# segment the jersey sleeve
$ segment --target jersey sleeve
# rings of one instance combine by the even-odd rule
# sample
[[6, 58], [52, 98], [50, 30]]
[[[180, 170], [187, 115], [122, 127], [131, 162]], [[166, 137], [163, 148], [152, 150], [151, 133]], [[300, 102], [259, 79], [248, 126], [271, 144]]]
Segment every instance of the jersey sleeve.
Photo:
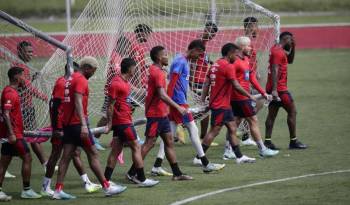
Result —
[[16, 100], [16, 99], [15, 95], [11, 94], [12, 93], [7, 93], [6, 95], [5, 93], [4, 100], [5, 98], [3, 108], [5, 110], [12, 110], [13, 106], [13, 102], [17, 101]]
[[166, 82], [164, 75], [163, 76], [162, 71], [157, 71], [156, 74], [155, 72], [153, 76], [152, 76], [154, 80], [156, 88], [165, 88]]
[[181, 74], [182, 72], [182, 71], [186, 65], [186, 61], [185, 63], [182, 59], [175, 59], [177, 60], [173, 61], [173, 63], [171, 67], [171, 71], [170, 75], [174, 73]]
[[225, 68], [225, 75], [228, 80], [233, 80], [237, 79], [236, 76], [236, 69], [234, 65], [235, 64], [228, 64]]
[[58, 79], [55, 84], [53, 90], [52, 97], [54, 98], [63, 99], [64, 97], [64, 93], [65, 87], [64, 89], [64, 84], [61, 79]]
[[265, 94], [265, 92], [263, 88], [261, 86], [256, 77], [256, 71], [252, 68], [251, 67], [249, 75], [250, 82], [257, 91], [261, 94]]
[[282, 63], [284, 57], [284, 53], [282, 51], [278, 51], [274, 50], [271, 53], [271, 64], [273, 65], [277, 65]]
[[108, 89], [108, 96], [112, 98], [112, 99], [116, 99], [118, 91], [118, 87], [119, 87], [117, 84], [112, 82]]
[[81, 77], [75, 82], [74, 91], [76, 93], [84, 94], [88, 88], [88, 84], [87, 80], [85, 80]]

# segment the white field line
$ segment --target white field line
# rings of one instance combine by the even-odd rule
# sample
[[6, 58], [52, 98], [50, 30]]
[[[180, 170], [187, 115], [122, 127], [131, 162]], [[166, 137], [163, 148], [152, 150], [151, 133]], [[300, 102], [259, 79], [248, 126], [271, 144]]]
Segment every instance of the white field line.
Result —
[[[300, 28], [319, 27], [327, 27], [346, 26], [350, 26], [350, 23], [321, 23], [319, 24], [289, 24], [281, 26], [282, 29], [287, 28]], [[185, 28], [157, 28], [153, 29], [154, 32], [158, 32], [175, 31], [173, 32], [180, 31], [201, 31], [204, 29], [202, 28], [196, 27], [190, 28], [192, 27], [189, 27]], [[106, 33], [104, 34], [110, 33], [114, 33], [116, 32], [106, 31], [98, 31], [82, 32], [72, 31], [69, 35], [76, 34], [97, 34]], [[11, 33], [1, 34], [0, 32], [0, 37], [4, 37], [16, 35], [14, 36], [30, 36], [33, 34], [25, 33]], [[243, 29], [243, 27], [241, 26], [224, 26], [219, 28], [221, 29], [219, 30], [226, 30]], [[63, 35], [67, 35], [67, 32], [44, 32], [47, 34], [51, 36]], [[260, 28], [268, 28], [268, 26], [260, 26]], [[133, 32], [131, 31], [125, 31], [128, 32]], [[271, 27], [270, 25], [269, 28]]]
[[174, 202], [169, 205], [180, 205], [188, 203], [204, 198], [218, 194], [231, 191], [236, 191], [241, 189], [253, 187], [255, 186], [259, 186], [263, 185], [289, 181], [294, 180], [311, 177], [329, 175], [334, 174], [345, 173], [350, 172], [350, 169], [346, 170], [340, 170], [327, 172], [319, 173], [308, 174], [304, 175], [291, 177], [283, 178], [275, 180], [271, 180], [260, 182], [245, 185], [228, 188], [222, 189], [215, 191], [195, 196], [179, 201]]

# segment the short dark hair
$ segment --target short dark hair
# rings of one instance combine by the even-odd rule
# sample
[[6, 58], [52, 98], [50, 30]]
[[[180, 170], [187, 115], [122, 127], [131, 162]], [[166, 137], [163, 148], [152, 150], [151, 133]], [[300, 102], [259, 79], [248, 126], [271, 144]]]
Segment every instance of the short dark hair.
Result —
[[247, 28], [248, 25], [252, 23], [258, 23], [258, 19], [255, 17], [246, 17], [243, 21], [244, 28]]
[[150, 52], [150, 56], [152, 61], [155, 62], [157, 61], [157, 57], [161, 51], [165, 49], [163, 46], [156, 46], [152, 48]]
[[239, 50], [240, 48], [236, 45], [232, 43], [228, 43], [224, 45], [221, 50], [221, 53], [223, 57], [228, 55], [228, 53], [232, 51]]
[[9, 69], [7, 75], [8, 73], [8, 77], [10, 81], [12, 81], [16, 75], [17, 75], [23, 72], [23, 68], [18, 67], [14, 66], [15, 67], [12, 67]]
[[214, 31], [211, 33], [217, 33], [218, 32], [218, 28], [216, 24], [213, 22], [207, 22], [205, 25], [206, 28], [211, 28], [211, 31]]
[[281, 33], [279, 37], [280, 40], [284, 37], [288, 35], [292, 37], [293, 37], [293, 34], [292, 33], [288, 31], [285, 31]]
[[202, 50], [205, 51], [205, 47], [203, 41], [199, 39], [195, 40], [194, 40], [189, 44], [188, 49], [189, 50], [191, 50], [197, 48]]
[[[79, 64], [77, 62], [73, 61], [73, 68], [74, 70], [78, 70], [79, 68]], [[66, 70], [68, 65], [66, 63], [65, 68]]]
[[121, 67], [121, 73], [124, 74], [128, 72], [131, 66], [136, 66], [136, 64], [135, 60], [134, 60], [131, 58], [125, 58], [123, 59], [122, 60], [120, 65]]
[[32, 46], [32, 44], [30, 42], [26, 41], [22, 41], [18, 43], [17, 46], [17, 50], [19, 51], [24, 49], [25, 47]]
[[134, 33], [138, 33], [143, 32], [148, 34], [153, 32], [151, 27], [146, 24], [139, 24], [135, 27], [134, 32]]

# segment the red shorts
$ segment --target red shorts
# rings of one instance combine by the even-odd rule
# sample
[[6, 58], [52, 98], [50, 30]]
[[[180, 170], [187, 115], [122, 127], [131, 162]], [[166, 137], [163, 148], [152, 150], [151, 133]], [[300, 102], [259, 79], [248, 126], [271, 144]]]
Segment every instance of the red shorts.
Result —
[[[172, 107], [170, 108], [169, 119], [170, 121], [174, 121], [177, 124], [183, 124], [188, 123], [194, 120], [192, 113], [190, 112], [184, 115], [183, 115], [176, 109]], [[187, 109], [190, 107], [186, 104], [182, 104], [184, 105], [179, 105]]]
[[229, 122], [234, 121], [234, 118], [233, 113], [231, 109], [211, 109], [211, 126], [223, 126], [225, 124]]
[[117, 137], [118, 138], [123, 142], [128, 142], [137, 140], [137, 136], [136, 131], [133, 125], [131, 124], [126, 124], [122, 125], [116, 125], [112, 127], [113, 131], [113, 137]]
[[30, 153], [30, 151], [27, 142], [23, 139], [17, 139], [15, 144], [5, 143], [2, 144], [1, 153], [2, 155], [9, 156], [23, 156], [28, 153]]
[[250, 99], [246, 99], [248, 100], [243, 100], [231, 101], [231, 105], [234, 115], [239, 117], [242, 118], [252, 117], [252, 116], [256, 115], [255, 109], [252, 104], [252, 100]]
[[278, 93], [280, 100], [281, 101], [273, 101], [268, 105], [271, 106], [275, 106], [282, 107], [287, 110], [290, 110], [294, 102], [293, 98], [289, 91], [280, 91], [282, 92], [278, 92]]

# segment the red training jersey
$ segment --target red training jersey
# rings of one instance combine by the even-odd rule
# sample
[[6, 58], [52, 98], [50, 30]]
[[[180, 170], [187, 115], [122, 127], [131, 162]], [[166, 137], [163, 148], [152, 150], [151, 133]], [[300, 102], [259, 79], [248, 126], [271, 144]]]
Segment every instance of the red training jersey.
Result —
[[[199, 57], [196, 62], [194, 71], [193, 76], [191, 80], [191, 82], [198, 83], [204, 83], [206, 78], [207, 73], [209, 68], [209, 57], [206, 52], [203, 52]], [[202, 41], [205, 47], [207, 44], [208, 40], [202, 40]]]
[[108, 96], [108, 91], [112, 81], [114, 77], [120, 73], [120, 64], [122, 60], [122, 58], [117, 52], [113, 51], [109, 63], [107, 71], [107, 79], [105, 84], [104, 91], [105, 95]]
[[272, 90], [272, 77], [271, 73], [272, 65], [276, 65], [278, 66], [277, 75], [277, 90], [278, 92], [282, 91], [286, 91], [288, 90], [287, 83], [287, 78], [288, 72], [287, 68], [288, 62], [287, 56], [283, 48], [278, 44], [272, 47], [270, 51], [269, 65], [268, 72], [268, 77], [266, 87], [266, 91], [271, 92]]
[[[63, 128], [62, 124], [63, 112], [63, 105], [65, 90], [66, 79], [65, 79], [64, 76], [60, 77], [56, 80], [52, 93], [52, 99], [60, 99], [61, 101], [61, 103], [58, 108], [58, 116], [56, 124], [57, 128], [61, 129], [62, 128]], [[51, 109], [50, 108], [51, 114], [51, 119], [53, 114]]]
[[166, 117], [169, 113], [168, 109], [168, 105], [160, 98], [158, 92], [157, 88], [164, 88], [166, 91], [166, 71], [165, 71], [154, 64], [150, 66], [149, 70], [149, 74], [147, 88], [147, 93], [145, 107], [146, 117]]
[[[22, 139], [23, 137], [23, 121], [21, 109], [20, 98], [18, 93], [17, 90], [10, 86], [6, 86], [3, 90], [1, 96], [1, 111], [3, 114], [5, 110], [9, 110], [10, 112], [10, 119], [13, 130], [14, 135], [15, 133], [16, 139]], [[5, 123], [4, 119], [0, 115], [0, 125], [1, 123], [0, 130], [0, 137], [5, 138], [9, 136], [8, 130]]]
[[86, 117], [87, 119], [88, 114], [87, 110], [89, 93], [88, 81], [80, 72], [76, 72], [71, 75], [71, 76], [65, 83], [65, 98], [63, 104], [63, 125], [74, 125], [81, 124], [81, 122], [76, 109], [75, 106], [75, 99], [74, 94], [77, 93], [82, 94], [82, 104], [84, 117]]
[[130, 94], [131, 92], [131, 87], [128, 81], [123, 79], [121, 76], [116, 76], [111, 83], [108, 93], [109, 97], [115, 100], [113, 117], [112, 124], [114, 125], [131, 124], [132, 122], [132, 114]]
[[[243, 59], [239, 57], [238, 56], [234, 63], [235, 68], [236, 76], [239, 83], [243, 89], [250, 93], [250, 84], [252, 84], [254, 88], [255, 88], [262, 94], [266, 93], [265, 92], [262, 88], [258, 82], [256, 78], [256, 74], [253, 69], [250, 65], [250, 60], [246, 55]], [[245, 100], [249, 99], [248, 97], [243, 95], [236, 90], [237, 89], [232, 89], [231, 100], [237, 101], [240, 100]]]
[[225, 59], [222, 58], [218, 60], [211, 66], [207, 77], [210, 79], [211, 93], [210, 91], [209, 105], [211, 109], [229, 109], [231, 108], [230, 103], [230, 95], [232, 91], [232, 83], [231, 81], [236, 79], [235, 72], [235, 67]]

